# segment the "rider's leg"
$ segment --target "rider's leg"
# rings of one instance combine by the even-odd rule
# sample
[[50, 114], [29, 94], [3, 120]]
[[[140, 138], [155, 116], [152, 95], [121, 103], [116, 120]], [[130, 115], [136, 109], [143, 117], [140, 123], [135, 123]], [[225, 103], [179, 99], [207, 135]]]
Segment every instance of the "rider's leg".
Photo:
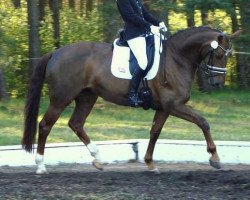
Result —
[[137, 60], [139, 67], [136, 68], [132, 75], [132, 77], [129, 88], [129, 92], [128, 96], [129, 98], [129, 102], [132, 107], [136, 107], [141, 105], [143, 103], [139, 98], [137, 92], [139, 85], [144, 74], [144, 70], [146, 69], [148, 63], [146, 51], [146, 42], [145, 37], [138, 37], [127, 41], [129, 46], [131, 50], [135, 56]]

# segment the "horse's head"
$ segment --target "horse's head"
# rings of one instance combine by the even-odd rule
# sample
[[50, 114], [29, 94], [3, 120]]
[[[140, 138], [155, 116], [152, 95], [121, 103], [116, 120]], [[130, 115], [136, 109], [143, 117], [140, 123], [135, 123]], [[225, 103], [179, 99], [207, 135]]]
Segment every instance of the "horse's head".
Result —
[[241, 31], [238, 31], [231, 35], [227, 35], [221, 32], [218, 32], [214, 29], [215, 33], [211, 33], [212, 37], [209, 37], [208, 41], [204, 42], [204, 43], [201, 47], [200, 55], [201, 61], [199, 67], [201, 68], [199, 69], [204, 71], [205, 76], [210, 84], [214, 87], [220, 87], [224, 85], [225, 81], [227, 59], [231, 52], [232, 48], [231, 40], [239, 36], [240, 32]]
[[169, 41], [170, 45], [170, 48], [174, 50], [176, 56], [180, 56], [184, 59], [176, 59], [181, 65], [186, 66], [188, 62], [192, 68], [192, 71], [194, 74], [197, 67], [204, 72], [205, 76], [204, 76], [212, 86], [217, 87], [223, 86], [225, 81], [227, 59], [230, 54], [232, 46], [231, 40], [239, 36], [240, 30], [231, 35], [227, 35], [222, 32], [218, 30], [207, 27], [201, 26], [203, 27], [193, 27], [180, 31], [172, 36]]

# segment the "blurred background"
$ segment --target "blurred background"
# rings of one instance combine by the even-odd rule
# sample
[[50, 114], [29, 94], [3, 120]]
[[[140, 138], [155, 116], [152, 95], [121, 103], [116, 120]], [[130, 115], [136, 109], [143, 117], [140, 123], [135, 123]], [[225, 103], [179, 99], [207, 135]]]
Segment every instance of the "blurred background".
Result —
[[[40, 56], [64, 45], [80, 41], [85, 41], [106, 42], [111, 43], [117, 36], [117, 30], [123, 26], [123, 22], [118, 12], [115, 0], [34, 0], [30, 1], [22, 0], [0, 0], [0, 99], [23, 97], [27, 90], [28, 81], [34, 67]], [[161, 20], [165, 22], [171, 33], [193, 26], [207, 25], [229, 34], [239, 29], [243, 30], [242, 34], [238, 39], [234, 41], [233, 54], [229, 60], [226, 87], [240, 89], [250, 89], [250, 18], [250, 1], [246, 0], [143, 0], [145, 7]], [[209, 85], [201, 79], [202, 75], [198, 73], [197, 76], [199, 89], [203, 91], [210, 91], [211, 89]], [[46, 86], [43, 92], [46, 93]]]

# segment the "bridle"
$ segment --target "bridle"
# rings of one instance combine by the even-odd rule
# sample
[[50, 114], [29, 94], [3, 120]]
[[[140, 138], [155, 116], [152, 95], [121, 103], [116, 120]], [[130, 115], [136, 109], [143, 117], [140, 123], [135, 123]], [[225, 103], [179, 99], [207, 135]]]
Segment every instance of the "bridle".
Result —
[[222, 67], [215, 66], [213, 61], [214, 55], [215, 55], [217, 50], [220, 49], [224, 52], [225, 52], [225, 55], [227, 58], [232, 50], [232, 46], [230, 45], [231, 46], [227, 49], [223, 48], [222, 46], [218, 44], [218, 42], [214, 40], [210, 43], [210, 47], [208, 51], [203, 58], [200, 64], [199, 63], [199, 68], [204, 71], [204, 72], [208, 77], [208, 78], [217, 76], [221, 75], [225, 76], [226, 74], [226, 68]]

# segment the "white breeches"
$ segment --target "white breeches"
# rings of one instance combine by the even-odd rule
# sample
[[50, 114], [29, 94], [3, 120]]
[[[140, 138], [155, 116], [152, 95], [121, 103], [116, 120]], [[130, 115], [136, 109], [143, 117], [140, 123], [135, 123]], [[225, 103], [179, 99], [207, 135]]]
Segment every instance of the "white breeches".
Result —
[[134, 38], [127, 41], [129, 46], [131, 50], [135, 56], [139, 65], [140, 68], [144, 70], [146, 69], [148, 63], [146, 51], [146, 41], [145, 37], [136, 37], [138, 38]]

